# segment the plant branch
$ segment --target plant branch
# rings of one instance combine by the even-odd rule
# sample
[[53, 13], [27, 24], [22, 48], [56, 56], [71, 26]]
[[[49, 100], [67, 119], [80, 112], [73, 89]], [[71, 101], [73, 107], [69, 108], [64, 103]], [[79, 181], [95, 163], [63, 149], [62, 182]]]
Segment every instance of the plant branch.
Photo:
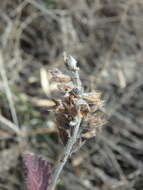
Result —
[[54, 190], [59, 178], [61, 172], [63, 168], [71, 154], [72, 150], [73, 147], [77, 140], [77, 136], [78, 136], [79, 129], [81, 122], [82, 119], [79, 115], [78, 120], [76, 126], [74, 128], [73, 135], [69, 140], [65, 149], [63, 157], [60, 159], [56, 169], [55, 170], [53, 177], [53, 178], [50, 190]]

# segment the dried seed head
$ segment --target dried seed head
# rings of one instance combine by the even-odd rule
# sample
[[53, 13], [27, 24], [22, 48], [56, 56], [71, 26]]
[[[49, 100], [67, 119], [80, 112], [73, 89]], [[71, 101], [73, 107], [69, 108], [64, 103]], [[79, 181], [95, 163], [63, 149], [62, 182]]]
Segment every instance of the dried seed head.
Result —
[[[79, 81], [77, 62], [72, 56], [68, 56], [64, 55], [64, 58], [65, 64], [68, 70], [72, 71], [73, 76], [69, 77], [66, 75], [62, 74], [59, 70], [55, 69], [50, 71], [53, 80], [58, 82], [62, 82], [62, 83], [58, 85], [58, 89], [62, 92], [63, 92], [63, 95], [60, 100], [56, 101], [54, 101], [56, 105], [55, 108], [57, 125], [61, 139], [64, 144], [65, 145], [70, 137], [72, 136], [74, 127], [75, 127], [77, 122], [76, 119], [81, 116], [83, 125], [80, 126], [80, 131], [79, 131], [77, 143], [74, 145], [78, 147], [85, 142], [85, 140], [95, 136], [99, 127], [103, 125], [105, 122], [102, 115], [106, 114], [101, 110], [103, 105], [103, 101], [101, 101], [101, 93], [99, 92], [95, 92], [85, 93], [81, 92], [81, 81]], [[96, 111], [99, 110], [98, 112]]]

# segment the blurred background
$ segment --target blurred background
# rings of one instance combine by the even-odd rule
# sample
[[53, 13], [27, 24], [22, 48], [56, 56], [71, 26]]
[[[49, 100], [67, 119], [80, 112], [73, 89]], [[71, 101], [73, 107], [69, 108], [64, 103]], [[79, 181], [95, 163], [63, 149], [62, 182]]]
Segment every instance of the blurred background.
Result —
[[56, 127], [54, 114], [49, 112], [47, 108], [50, 99], [57, 96], [54, 84], [49, 83], [48, 78], [47, 70], [53, 67], [57, 67], [64, 71], [63, 58], [63, 50], [72, 55], [79, 61], [81, 79], [86, 91], [100, 90], [105, 104], [108, 120], [101, 133], [95, 138], [89, 140], [69, 161], [65, 167], [56, 190], [143, 190], [143, 88], [143, 0], [49, 0], [4, 0], [0, 2], [0, 190], [24, 190], [23, 172], [17, 137], [12, 129], [19, 125], [22, 133], [26, 134], [28, 145], [30, 150], [42, 155], [54, 166], [63, 148], [58, 136]]

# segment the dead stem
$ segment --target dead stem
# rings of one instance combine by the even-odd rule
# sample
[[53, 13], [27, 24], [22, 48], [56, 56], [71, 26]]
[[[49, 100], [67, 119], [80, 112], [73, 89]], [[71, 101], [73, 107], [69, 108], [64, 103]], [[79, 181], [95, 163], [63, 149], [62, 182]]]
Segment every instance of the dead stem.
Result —
[[[79, 116], [78, 121], [75, 127], [74, 128], [73, 136], [70, 138], [64, 151], [64, 153], [62, 157], [59, 161], [57, 165], [57, 168], [55, 169], [52, 182], [51, 187], [50, 189], [53, 190], [55, 189], [57, 183], [61, 172], [63, 168], [71, 154], [72, 150], [73, 147], [77, 140], [77, 136], [78, 136], [79, 129], [81, 122], [82, 118], [80, 117]], [[50, 188], [46, 189], [48, 190]]]

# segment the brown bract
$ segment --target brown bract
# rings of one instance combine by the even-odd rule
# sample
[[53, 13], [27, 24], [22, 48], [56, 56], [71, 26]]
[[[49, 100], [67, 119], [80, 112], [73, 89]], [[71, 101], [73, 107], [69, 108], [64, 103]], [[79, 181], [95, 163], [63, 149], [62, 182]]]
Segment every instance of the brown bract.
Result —
[[67, 83], [71, 81], [71, 78], [67, 75], [63, 74], [61, 71], [56, 68], [54, 69], [49, 70], [49, 72], [51, 75], [50, 81], [51, 80], [57, 82], [63, 83]]

